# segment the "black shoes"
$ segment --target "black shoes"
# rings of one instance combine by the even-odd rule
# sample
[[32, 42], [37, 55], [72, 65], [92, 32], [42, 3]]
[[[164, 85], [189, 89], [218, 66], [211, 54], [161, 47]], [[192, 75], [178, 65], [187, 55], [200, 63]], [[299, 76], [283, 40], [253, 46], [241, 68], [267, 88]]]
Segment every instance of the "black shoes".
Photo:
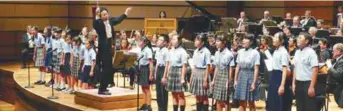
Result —
[[103, 91], [98, 91], [98, 94], [101, 95], [111, 95], [111, 93], [107, 90]]
[[152, 107], [150, 105], [144, 104], [140, 107], [140, 109], [138, 110], [143, 111], [152, 111]]

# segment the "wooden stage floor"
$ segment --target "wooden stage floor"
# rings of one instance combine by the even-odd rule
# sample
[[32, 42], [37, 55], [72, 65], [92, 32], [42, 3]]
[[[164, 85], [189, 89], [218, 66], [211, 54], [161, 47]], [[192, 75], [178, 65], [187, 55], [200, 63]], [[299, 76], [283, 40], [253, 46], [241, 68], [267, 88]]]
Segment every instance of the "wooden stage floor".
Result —
[[[14, 62], [12, 63], [1, 63], [0, 66], [1, 69], [12, 71], [14, 72], [14, 79], [17, 83], [19, 85], [22, 87], [26, 86], [28, 83], [27, 74], [28, 70], [26, 69], [21, 69], [20, 67], [20, 63], [18, 62]], [[49, 100], [50, 102], [54, 102], [63, 105], [69, 106], [77, 109], [91, 111], [95, 111], [98, 109], [91, 108], [86, 106], [80, 105], [74, 103], [74, 95], [72, 94], [65, 94], [61, 92], [55, 91], [55, 95], [59, 97], [59, 99], [55, 100]], [[51, 95], [51, 89], [47, 87], [40, 85], [34, 85], [34, 88], [30, 89], [24, 89], [35, 95], [37, 95], [43, 98], [45, 98]], [[186, 95], [186, 100], [187, 102], [186, 107], [186, 111], [192, 111], [196, 109], [195, 102], [195, 97], [193, 96], [189, 93], [185, 93]], [[38, 68], [31, 68], [31, 84], [33, 84], [39, 77], [39, 73], [37, 69]], [[340, 111], [343, 109], [340, 109], [334, 101], [334, 99], [332, 95], [331, 97], [331, 101], [329, 104], [329, 111]], [[153, 110], [157, 110], [157, 103], [155, 100], [156, 96], [155, 87], [152, 87], [151, 92], [152, 90], [152, 95], [153, 99], [152, 104]], [[257, 111], [265, 111], [265, 102], [263, 101], [256, 101]], [[115, 75], [115, 83], [117, 83], [117, 78], [118, 76], [118, 81], [119, 87], [123, 87], [123, 77]], [[169, 95], [169, 100], [168, 102], [169, 110], [172, 110], [172, 96], [170, 92]], [[122, 109], [119, 111], [135, 111], [136, 109], [137, 108], [133, 108], [129, 109]], [[45, 78], [46, 81], [48, 81], [50, 77], [50, 74], [47, 74]], [[130, 80], [126, 79], [126, 86], [129, 86], [129, 81]], [[238, 111], [238, 108], [232, 108], [232, 111]], [[296, 111], [295, 106], [293, 106], [292, 111]], [[2, 107], [0, 102], [0, 109]]]

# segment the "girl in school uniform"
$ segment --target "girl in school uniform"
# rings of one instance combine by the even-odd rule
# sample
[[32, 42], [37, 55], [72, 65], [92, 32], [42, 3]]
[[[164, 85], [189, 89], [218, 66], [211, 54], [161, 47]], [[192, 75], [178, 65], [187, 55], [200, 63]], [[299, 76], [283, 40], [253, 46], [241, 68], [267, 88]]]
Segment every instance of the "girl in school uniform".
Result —
[[61, 74], [60, 67], [61, 60], [63, 48], [62, 42], [63, 44], [63, 39], [61, 37], [62, 29], [60, 28], [56, 28], [54, 33], [55, 39], [52, 40], [53, 57], [53, 69], [55, 73], [54, 76], [55, 76], [54, 78], [55, 80], [54, 84], [54, 88], [56, 89], [60, 88], [60, 84], [57, 82], [59, 82], [60, 72]]
[[240, 100], [239, 101], [240, 106], [239, 109], [241, 111], [245, 111], [247, 102], [249, 103], [249, 105], [250, 111], [254, 111], [255, 109], [255, 103], [258, 99], [257, 81], [259, 69], [260, 61], [260, 57], [259, 52], [251, 47], [254, 41], [254, 35], [252, 34], [248, 34], [244, 37], [243, 42], [243, 48], [245, 48], [238, 51], [237, 64], [235, 73], [234, 84], [235, 90], [234, 95], [234, 99]]
[[65, 69], [64, 64], [64, 58], [65, 60], [64, 56], [65, 52], [64, 51], [65, 49], [64, 44], [66, 43], [65, 39], [67, 35], [67, 31], [65, 30], [63, 30], [61, 34], [61, 37], [57, 40], [59, 41], [58, 45], [59, 43], [59, 48], [58, 52], [60, 53], [59, 62], [60, 68], [58, 69], [60, 69], [58, 74], [57, 81], [59, 85], [57, 86], [60, 86], [56, 88], [57, 91], [61, 91], [66, 89], [65, 84], [66, 86], [65, 79], [64, 74], [63, 74]]
[[231, 98], [232, 93], [231, 95], [232, 90], [230, 88], [233, 84], [233, 78], [232, 76], [234, 65], [235, 67], [234, 56], [233, 54], [227, 47], [226, 37], [223, 35], [219, 35], [217, 38], [216, 43], [217, 49], [218, 49], [215, 54], [214, 65], [215, 63], [215, 73], [214, 78], [211, 85], [213, 88], [213, 98], [216, 99], [217, 103], [217, 111], [222, 111], [224, 107], [225, 109], [224, 111], [232, 110], [231, 109], [231, 105], [230, 107], [229, 101]]
[[208, 89], [209, 83], [208, 85], [209, 79], [208, 81], [209, 75], [209, 70], [211, 63], [211, 52], [205, 47], [207, 42], [207, 38], [205, 34], [200, 34], [196, 36], [195, 41], [195, 47], [197, 48], [194, 52], [192, 59], [193, 59], [192, 74], [190, 84], [190, 92], [194, 95], [196, 96], [196, 107], [197, 111], [200, 111], [201, 109], [205, 109], [203, 110], [208, 111], [209, 104], [208, 97]]
[[[54, 67], [54, 60], [53, 55], [55, 51], [54, 52], [55, 47], [54, 43], [55, 39], [55, 32], [57, 28], [56, 26], [52, 26], [51, 28], [51, 32], [50, 41], [49, 39], [47, 40], [46, 38], [46, 47], [48, 48], [50, 45], [51, 51], [50, 50], [47, 54], [50, 54], [50, 60], [49, 62], [51, 63], [45, 63], [46, 67], [50, 67], [48, 68], [49, 70], [49, 72], [54, 72], [53, 65]], [[47, 87], [51, 87], [52, 83], [53, 83], [53, 79], [51, 78], [49, 82], [46, 84], [44, 85]], [[55, 74], [53, 74], [53, 75], [55, 79]], [[48, 58], [48, 55], [47, 56], [46, 58]]]
[[45, 84], [45, 82], [43, 81], [45, 81], [43, 77], [45, 77], [43, 73], [44, 72], [44, 68], [45, 52], [46, 52], [45, 45], [45, 41], [43, 35], [40, 33], [38, 33], [38, 28], [37, 26], [33, 26], [32, 28], [32, 32], [34, 40], [34, 44], [35, 44], [33, 60], [35, 61], [35, 67], [38, 67], [40, 72], [40, 79], [34, 83], [36, 84], [40, 84], [38, 85]]
[[168, 99], [168, 93], [161, 81], [164, 75], [165, 69], [165, 64], [167, 60], [168, 52], [168, 48], [165, 46], [167, 46], [169, 42], [169, 38], [168, 35], [160, 35], [160, 36], [157, 41], [157, 46], [159, 47], [156, 52], [155, 56], [156, 62], [155, 76], [156, 84], [156, 91], [157, 97], [158, 111], [167, 111]]
[[70, 93], [72, 91], [71, 84], [70, 85], [71, 81], [70, 77], [71, 73], [70, 67], [71, 51], [72, 49], [71, 48], [72, 42], [70, 33], [69, 35], [68, 33], [64, 39], [63, 47], [62, 62], [63, 65], [61, 67], [62, 77], [61, 82], [64, 83], [66, 79], [67, 80], [68, 88], [68, 89], [63, 90], [63, 92], [68, 93]]
[[173, 47], [168, 55], [168, 59], [167, 59], [165, 72], [164, 76], [162, 80], [163, 84], [166, 84], [166, 89], [171, 92], [172, 92], [173, 100], [173, 109], [174, 111], [178, 111], [178, 107], [180, 106], [180, 111], [185, 111], [185, 105], [186, 101], [185, 98], [184, 93], [186, 90], [186, 67], [187, 63], [188, 55], [185, 49], [181, 46], [182, 42], [182, 37], [177, 34], [173, 35], [172, 36], [171, 43]]
[[[43, 34], [44, 32], [45, 41], [46, 53], [45, 62], [44, 67], [45, 65], [45, 71], [47, 74], [50, 70], [51, 72], [51, 66], [50, 68], [52, 61], [52, 39], [51, 41], [52, 37], [52, 30], [50, 26], [46, 26], [44, 29]], [[42, 82], [45, 83], [45, 81]]]
[[80, 85], [78, 84], [79, 78], [80, 80], [79, 76], [81, 71], [80, 70], [82, 66], [81, 65], [81, 47], [82, 41], [80, 37], [78, 36], [79, 37], [74, 37], [73, 42], [73, 47], [71, 53], [71, 62], [70, 60], [71, 68], [71, 76], [72, 74], [71, 79], [72, 77], [71, 82], [72, 89], [71, 93], [72, 93], [77, 89], [78, 89]]
[[[267, 100], [268, 106], [267, 111], [286, 111], [291, 110], [291, 106], [287, 107], [287, 103], [284, 102], [284, 96], [289, 96], [286, 94], [292, 91], [289, 91], [289, 85], [286, 84], [287, 72], [289, 64], [289, 57], [288, 52], [285, 48], [283, 44], [284, 42], [284, 37], [282, 32], [281, 32], [274, 34], [273, 41], [273, 45], [275, 48], [275, 50], [272, 56], [272, 68], [273, 70], [269, 80], [268, 97], [268, 102]], [[288, 97], [292, 98], [291, 96]]]
[[144, 103], [140, 110], [145, 110], [152, 111], [151, 104], [151, 98], [150, 85], [153, 80], [154, 76], [153, 75], [153, 52], [151, 48], [151, 44], [147, 37], [142, 37], [141, 39], [140, 48], [141, 46], [141, 51], [139, 55], [139, 65], [140, 73], [138, 79], [139, 79], [138, 84], [141, 85], [143, 92]]
[[96, 62], [96, 53], [93, 47], [93, 41], [91, 40], [87, 40], [85, 44], [86, 49], [85, 49], [83, 57], [84, 57], [84, 63], [82, 69], [81, 82], [82, 80], [82, 87], [83, 89], [87, 89], [89, 88], [88, 83], [89, 79], [94, 75], [94, 71]]

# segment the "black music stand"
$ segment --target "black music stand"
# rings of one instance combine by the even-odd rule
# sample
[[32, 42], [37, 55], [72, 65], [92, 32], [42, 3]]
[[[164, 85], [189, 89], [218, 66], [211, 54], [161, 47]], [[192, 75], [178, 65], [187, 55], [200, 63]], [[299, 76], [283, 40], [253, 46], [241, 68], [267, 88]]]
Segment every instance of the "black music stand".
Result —
[[243, 23], [248, 25], [248, 33], [251, 33], [255, 35], [256, 36], [263, 33], [262, 30], [263, 27], [261, 27], [263, 26], [256, 23], [249, 22], [245, 22]]
[[269, 35], [275, 36], [273, 35], [280, 31], [282, 30], [277, 26], [266, 26], [266, 27], [269, 32]]
[[[51, 100], [52, 99], [58, 99], [58, 97], [54, 95], [54, 85], [55, 81], [54, 78], [53, 74], [54, 76], [54, 71], [51, 71], [51, 82], [52, 80], [51, 85], [51, 96], [50, 96], [46, 98]], [[52, 70], [54, 70], [54, 65], [52, 62], [50, 65]], [[53, 51], [47, 53], [52, 53], [58, 49], [54, 49]]]
[[290, 28], [291, 33], [295, 36], [297, 36], [301, 33], [299, 32], [302, 32], [302, 28], [300, 27], [296, 28]]
[[[23, 88], [31, 89], [29, 88], [33, 88], [35, 87], [31, 85], [30, 80], [31, 76], [30, 78], [30, 62], [27, 62], [28, 74], [28, 85]], [[29, 53], [28, 55], [32, 54], [33, 56], [33, 53]]]
[[330, 32], [327, 30], [317, 30], [316, 35], [316, 37], [325, 38], [329, 37], [330, 36]]
[[332, 46], [337, 43], [342, 43], [343, 41], [343, 36], [331, 35], [330, 35], [328, 39], [327, 38], [329, 46]]

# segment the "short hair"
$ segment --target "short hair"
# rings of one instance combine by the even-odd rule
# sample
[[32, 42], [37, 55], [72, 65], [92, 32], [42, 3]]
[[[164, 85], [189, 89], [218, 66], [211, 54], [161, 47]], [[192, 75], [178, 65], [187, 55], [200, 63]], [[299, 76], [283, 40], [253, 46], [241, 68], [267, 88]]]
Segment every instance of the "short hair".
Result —
[[310, 44], [313, 43], [313, 40], [311, 35], [307, 33], [303, 32], [302, 33], [301, 31], [300, 36], [304, 36], [306, 40], [308, 40], [307, 46], [308, 45]]
[[311, 10], [306, 10], [305, 13], [311, 13]]
[[300, 16], [294, 16], [293, 19], [295, 19], [300, 20]]
[[163, 37], [165, 42], [169, 43], [167, 42], [171, 41], [169, 40], [169, 36], [165, 34], [160, 34], [160, 37]]
[[338, 43], [333, 46], [333, 47], [338, 50], [342, 52], [343, 52], [343, 44], [342, 43]]
[[264, 14], [267, 13], [269, 14], [270, 13], [267, 9], [266, 11], [265, 9]]
[[311, 27], [310, 26], [309, 31], [312, 31], [317, 32], [317, 28], [315, 27]]
[[282, 32], [278, 32], [273, 36], [275, 37], [276, 35], [281, 43], [282, 41], [282, 44], [284, 44], [283, 40], [284, 42], [284, 33]]
[[80, 37], [78, 36], [77, 36], [73, 38], [74, 43], [75, 41], [79, 46], [82, 42], [82, 41]]
[[100, 13], [105, 10], [106, 11], [108, 12], [107, 8], [103, 7], [100, 7]]
[[216, 39], [217, 41], [221, 41], [223, 44], [227, 45], [228, 43], [228, 42], [227, 38], [225, 34], [217, 34]]
[[324, 20], [322, 19], [318, 19], [317, 22], [323, 24], [324, 22]]
[[252, 42], [254, 42], [255, 38], [254, 34], [246, 34], [244, 38], [242, 39], [247, 39], [251, 41]]
[[319, 41], [320, 41], [324, 44], [327, 45], [328, 44], [328, 40], [325, 38], [320, 38]]
[[202, 33], [201, 33], [197, 35], [195, 39], [199, 39], [200, 40], [204, 43], [208, 42], [207, 41], [207, 37], [206, 34]]
[[294, 44], [297, 42], [297, 37], [293, 37], [291, 38]]
[[31, 28], [35, 30], [36, 31], [40, 30], [39, 29], [38, 26], [32, 26]]
[[32, 25], [28, 25], [27, 28], [27, 29], [31, 29], [32, 27]]
[[62, 29], [57, 27], [54, 31], [57, 33], [62, 33]]

